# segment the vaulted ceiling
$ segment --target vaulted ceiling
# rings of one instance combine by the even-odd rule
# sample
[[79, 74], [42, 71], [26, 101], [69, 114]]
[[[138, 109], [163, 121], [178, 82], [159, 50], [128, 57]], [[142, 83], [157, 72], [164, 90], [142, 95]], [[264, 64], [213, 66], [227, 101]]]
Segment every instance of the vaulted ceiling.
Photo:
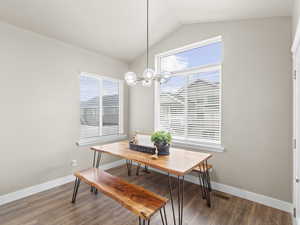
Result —
[[[1, 0], [0, 7], [0, 19], [17, 26], [87, 49], [105, 54], [124, 61], [129, 62], [145, 51], [146, 31], [146, 0]], [[184, 24], [199, 22], [221, 21], [232, 20], [281, 16], [291, 16], [293, 0], [150, 0], [150, 34], [151, 44], [154, 44]]]

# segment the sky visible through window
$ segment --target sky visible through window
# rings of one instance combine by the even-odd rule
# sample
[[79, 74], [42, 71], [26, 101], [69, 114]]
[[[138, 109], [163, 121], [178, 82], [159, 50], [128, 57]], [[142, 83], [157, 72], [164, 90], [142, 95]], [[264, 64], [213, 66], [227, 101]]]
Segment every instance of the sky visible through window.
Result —
[[87, 101], [96, 97], [100, 95], [99, 91], [100, 87], [99, 86], [99, 80], [95, 78], [87, 76], [80, 76], [80, 101], [82, 102]]
[[[212, 44], [211, 44], [197, 48], [192, 49], [168, 56], [161, 59], [161, 64], [162, 66], [161, 71], [166, 71], [170, 72], [179, 71], [191, 68], [199, 67], [208, 65], [221, 64], [223, 59], [222, 47], [222, 42], [217, 42]], [[161, 90], [174, 93], [175, 92], [182, 87], [183, 83], [182, 76], [173, 76], [165, 83], [161, 85]], [[212, 83], [219, 83], [219, 70], [194, 74], [190, 76], [190, 79], [196, 78]]]
[[181, 52], [176, 54], [164, 57], [161, 60], [161, 64], [162, 66], [161, 71], [167, 71], [172, 72], [180, 70], [208, 65], [216, 64], [220, 64], [222, 61], [222, 42], [217, 42], [215, 43], [200, 47]]
[[103, 80], [103, 85], [102, 83], [103, 87], [103, 94], [104, 96], [111, 95], [118, 95], [119, 90], [118, 87], [119, 89], [118, 83], [117, 81], [107, 80]]
[[[80, 101], [87, 101], [96, 97], [99, 96], [100, 92], [100, 84], [99, 79], [82, 75], [84, 76], [80, 76]], [[109, 95], [117, 95], [118, 93], [118, 81], [104, 80], [103, 81], [102, 85], [103, 87], [103, 94], [104, 96]]]

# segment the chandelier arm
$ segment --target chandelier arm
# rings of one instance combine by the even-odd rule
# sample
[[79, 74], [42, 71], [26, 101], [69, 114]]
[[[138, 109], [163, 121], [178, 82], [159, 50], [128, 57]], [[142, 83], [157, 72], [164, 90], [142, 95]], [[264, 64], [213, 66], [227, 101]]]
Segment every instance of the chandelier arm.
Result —
[[[155, 81], [160, 81], [161, 78], [159, 77], [154, 77], [148, 80]], [[136, 81], [138, 82], [140, 81], [147, 80], [145, 78], [141, 77], [137, 77]]]

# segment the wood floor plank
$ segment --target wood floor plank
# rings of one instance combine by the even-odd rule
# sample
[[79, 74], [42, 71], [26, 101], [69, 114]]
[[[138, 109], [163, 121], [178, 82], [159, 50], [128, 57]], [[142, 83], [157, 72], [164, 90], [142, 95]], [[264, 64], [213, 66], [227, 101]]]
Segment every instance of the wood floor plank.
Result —
[[[76, 204], [71, 204], [71, 200], [73, 188], [73, 182], [2, 206], [0, 206], [0, 225], [135, 225], [139, 223], [137, 217], [106, 196], [100, 193], [97, 196], [91, 193], [89, 186], [82, 183], [79, 189]], [[185, 182], [184, 209], [184, 225], [195, 225], [292, 225], [291, 215], [285, 212], [243, 199], [223, 193], [214, 191], [212, 194], [212, 207], [208, 208], [199, 191], [199, 186]], [[139, 177], [133, 175], [128, 178], [126, 167], [123, 166], [109, 170], [110, 173], [121, 177], [132, 183], [143, 186], [151, 191], [166, 197], [168, 197], [168, 180], [166, 176], [152, 171], [149, 175], [141, 172]], [[155, 214], [151, 220], [151, 225], [161, 225], [160, 214]], [[170, 202], [166, 207], [169, 224], [172, 224], [172, 216]], [[173, 178], [172, 183], [177, 182]], [[177, 207], [176, 201], [175, 206]]]

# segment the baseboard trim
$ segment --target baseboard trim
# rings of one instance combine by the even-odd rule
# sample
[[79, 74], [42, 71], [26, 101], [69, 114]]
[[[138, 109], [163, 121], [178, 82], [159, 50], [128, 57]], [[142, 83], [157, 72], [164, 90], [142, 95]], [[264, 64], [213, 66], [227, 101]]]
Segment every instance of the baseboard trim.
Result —
[[[290, 213], [294, 212], [293, 211], [293, 207], [292, 203], [287, 202], [256, 193], [245, 190], [231, 186], [222, 184], [216, 182], [212, 182], [212, 188], [215, 190], [223, 192], [229, 194], [258, 203], [274, 208]], [[199, 185], [199, 178], [195, 176], [189, 175], [185, 175], [185, 180], [195, 184]], [[161, 173], [166, 174], [166, 173], [159, 170], [152, 168], [148, 168], [151, 170]]]
[[[274, 208], [282, 210], [289, 213], [292, 213], [293, 209], [292, 203], [287, 202], [259, 194], [231, 186], [222, 184], [216, 182], [212, 182], [212, 188], [216, 190], [236, 196], [245, 199], [265, 205]], [[70, 175], [61, 178], [23, 189], [15, 192], [0, 196], [0, 206], [5, 204], [37, 193], [74, 181], [74, 175]], [[119, 160], [114, 162], [105, 164], [100, 167], [105, 170], [120, 166], [125, 164], [125, 160]], [[188, 175], [184, 178], [190, 182], [199, 185], [199, 181], [197, 177], [192, 175]], [[166, 174], [165, 172], [152, 168], [148, 168], [159, 173]], [[299, 220], [297, 220], [297, 224], [300, 225]]]
[[300, 218], [294, 218], [293, 216], [293, 225], [300, 225]]
[[[75, 178], [73, 175], [69, 175], [64, 177], [53, 180], [40, 184], [26, 188], [10, 193], [0, 196], [0, 206], [29, 196], [34, 194], [54, 188], [65, 184], [71, 182], [75, 180]], [[111, 163], [103, 164], [105, 165], [99, 167], [104, 170], [105, 170], [119, 166], [124, 164], [126, 160], [119, 160]]]
[[231, 186], [218, 183], [214, 182], [212, 182], [212, 187], [216, 190], [224, 192], [241, 198], [256, 202], [267, 206], [281, 210], [292, 214], [293, 212], [293, 204], [288, 202], [277, 199], [267, 196], [260, 194], [259, 194], [245, 190]]

